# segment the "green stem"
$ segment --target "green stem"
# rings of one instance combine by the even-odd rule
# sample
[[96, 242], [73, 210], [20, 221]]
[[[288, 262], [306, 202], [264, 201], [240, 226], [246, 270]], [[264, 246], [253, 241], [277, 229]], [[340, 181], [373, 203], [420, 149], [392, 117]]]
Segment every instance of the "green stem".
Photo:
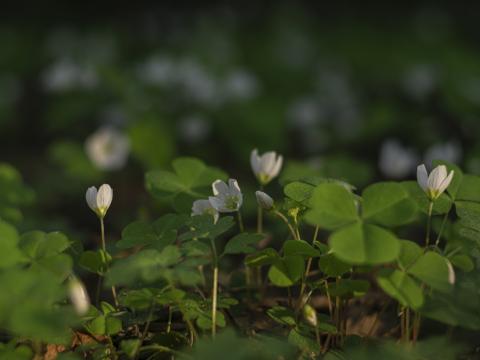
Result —
[[333, 306], [329, 290], [328, 281], [325, 279], [324, 281], [326, 293], [328, 305], [330, 317], [333, 321]]
[[315, 332], [317, 344], [319, 348], [320, 350], [322, 346], [321, 345], [320, 333], [318, 327], [319, 326], [315, 326]]
[[433, 203], [431, 200], [429, 203], [428, 212], [427, 227], [426, 232], [425, 245], [426, 249], [429, 245], [430, 240], [431, 224], [432, 215], [433, 207]]
[[405, 308], [404, 310], [406, 313], [405, 321], [406, 341], [407, 342], [411, 341], [410, 340], [410, 312], [409, 308]]
[[184, 318], [185, 323], [186, 323], [189, 330], [190, 336], [190, 340], [189, 344], [191, 348], [192, 347], [194, 343], [196, 335], [197, 335], [195, 330], [194, 326], [190, 320], [186, 318]]
[[[103, 217], [100, 217], [101, 237], [101, 243], [102, 249], [105, 254], [107, 253], [106, 248], [105, 233], [105, 229]], [[118, 302], [116, 290], [114, 286], [112, 286], [111, 289], [114, 302], [116, 308], [118, 308], [119, 304]], [[100, 291], [101, 290], [97, 289], [98, 299], [97, 301], [99, 301], [99, 297]], [[101, 285], [101, 278], [99, 281], [99, 288]]]
[[217, 303], [218, 279], [218, 268], [216, 265], [213, 270], [213, 278], [212, 299], [212, 337], [215, 338], [216, 332], [216, 323]]
[[257, 210], [257, 233], [262, 234], [263, 232], [263, 208], [259, 206]]
[[[215, 338], [216, 332], [216, 326], [217, 304], [218, 282], [218, 260], [216, 248], [215, 244], [213, 239], [210, 239], [211, 246], [212, 250], [213, 262], [213, 273], [212, 296], [212, 310], [211, 314], [212, 320], [212, 338]], [[240, 214], [239, 218], [240, 220]]]
[[170, 333], [172, 324], [172, 316], [173, 312], [171, 306], [169, 306], [168, 309], [168, 320], [166, 332], [167, 334]]
[[238, 219], [238, 223], [240, 232], [244, 233], [244, 226], [242, 216], [240, 210], [238, 210], [237, 213]]
[[[307, 261], [307, 264], [305, 272], [303, 277], [302, 278], [301, 288], [300, 291], [297, 303], [301, 305], [303, 295], [304, 295], [305, 290], [306, 286], [306, 282], [309, 276], [311, 266], [312, 262], [312, 258], [310, 256]], [[317, 239], [319, 231], [319, 226], [316, 226], [312, 241], [313, 245]]]
[[[257, 233], [259, 234], [263, 234], [263, 208], [259, 206], [258, 205], [257, 214]], [[256, 286], [260, 287], [262, 283], [261, 276], [261, 267], [259, 266], [254, 269], [255, 274], [255, 278], [254, 281], [256, 284]], [[263, 186], [261, 186], [261, 191], [263, 188]]]
[[[335, 307], [335, 322], [338, 334], [339, 333], [341, 332], [341, 300], [339, 296], [336, 296]], [[336, 287], [338, 288], [340, 280], [340, 277], [337, 277], [336, 280]]]
[[438, 247], [441, 237], [442, 234], [447, 221], [449, 212], [447, 212], [444, 216], [440, 229], [440, 230], [437, 237], [435, 242], [435, 246]]
[[298, 240], [296, 233], [294, 229], [288, 220], [282, 213], [277, 210], [275, 210], [274, 213], [276, 215], [281, 219], [284, 221], [284, 222], [288, 227], [293, 238], [293, 239]]
[[105, 230], [103, 217], [100, 218], [101, 236], [101, 246], [103, 251], [106, 252], [106, 247], [105, 234]]

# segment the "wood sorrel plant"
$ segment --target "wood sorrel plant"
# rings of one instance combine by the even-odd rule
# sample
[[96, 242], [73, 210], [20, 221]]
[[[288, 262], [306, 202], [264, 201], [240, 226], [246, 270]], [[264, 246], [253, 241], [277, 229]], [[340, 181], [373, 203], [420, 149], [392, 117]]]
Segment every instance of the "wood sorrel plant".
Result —
[[[225, 353], [238, 354], [238, 359], [319, 358], [330, 356], [384, 358], [386, 353], [395, 358], [454, 358], [460, 350], [445, 339], [428, 340], [424, 323], [436, 321], [438, 326], [458, 326], [480, 331], [478, 307], [480, 281], [472, 257], [477, 257], [480, 235], [480, 177], [466, 174], [452, 164], [436, 163], [430, 176], [421, 165], [417, 181], [374, 183], [360, 191], [343, 181], [321, 177], [295, 178], [289, 173], [289, 181], [282, 181], [284, 197], [272, 197], [276, 192], [273, 180], [281, 169], [282, 159], [274, 155], [260, 157], [254, 152], [254, 172], [261, 185], [269, 184], [269, 190], [247, 191], [223, 172], [191, 157], [175, 159], [172, 171], [161, 170], [148, 173], [146, 179], [147, 189], [160, 201], [170, 203], [175, 211], [154, 220], [134, 221], [125, 227], [119, 240], [106, 249], [103, 220], [111, 204], [113, 192], [108, 185], [87, 191], [87, 203], [100, 219], [101, 249], [72, 257], [67, 253], [71, 243], [63, 234], [30, 232], [20, 236], [11, 225], [0, 221], [0, 234], [10, 257], [0, 258], [0, 324], [11, 341], [0, 350], [0, 354], [15, 359], [19, 351], [43, 357], [49, 344], [61, 342], [73, 358], [116, 359], [192, 358], [199, 359], [224, 359]], [[92, 306], [89, 302], [88, 290], [73, 274], [73, 257], [83, 268], [103, 278], [103, 286], [112, 290], [112, 304], [101, 298]], [[22, 320], [23, 313], [32, 314], [27, 326]], [[245, 225], [238, 215], [243, 208], [247, 216]], [[257, 216], [247, 211], [256, 207], [262, 210]], [[357, 336], [370, 340], [366, 348]], [[255, 271], [255, 286], [252, 286], [251, 271]]]

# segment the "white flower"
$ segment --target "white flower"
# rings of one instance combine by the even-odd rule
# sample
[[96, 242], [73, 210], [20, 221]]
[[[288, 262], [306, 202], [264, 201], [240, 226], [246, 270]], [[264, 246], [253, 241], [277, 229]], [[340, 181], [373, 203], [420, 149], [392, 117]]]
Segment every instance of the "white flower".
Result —
[[222, 212], [235, 212], [239, 210], [243, 202], [243, 196], [241, 191], [236, 180], [230, 178], [227, 185], [224, 181], [220, 180], [216, 180], [212, 185], [214, 196], [208, 197], [211, 204], [217, 211]]
[[247, 100], [253, 98], [258, 94], [258, 90], [259, 86], [256, 77], [251, 73], [245, 70], [241, 69], [237, 69], [228, 74], [224, 81], [223, 88], [223, 95], [229, 99], [236, 100]]
[[87, 292], [83, 284], [76, 278], [72, 278], [69, 283], [68, 289], [69, 291], [69, 297], [77, 314], [81, 316], [86, 314], [88, 312], [90, 305], [90, 300]]
[[210, 130], [210, 124], [206, 119], [201, 116], [195, 115], [191, 115], [179, 121], [178, 126], [181, 138], [190, 144], [194, 144], [199, 143], [203, 141], [208, 137]]
[[92, 67], [82, 66], [67, 59], [61, 59], [49, 67], [44, 73], [42, 77], [45, 88], [49, 91], [56, 92], [60, 92], [69, 91], [78, 88], [90, 89], [95, 87], [98, 82], [98, 77], [93, 68]]
[[404, 178], [412, 172], [413, 172], [417, 163], [418, 159], [417, 155], [410, 149], [404, 147], [396, 140], [389, 139], [384, 142], [381, 147], [379, 159], [379, 167], [382, 173], [389, 178], [398, 179]]
[[430, 164], [435, 160], [443, 160], [452, 163], [456, 163], [461, 160], [462, 154], [462, 149], [460, 145], [455, 141], [451, 141], [449, 142], [436, 144], [428, 148], [426, 152], [424, 157], [425, 163]]
[[264, 185], [268, 184], [270, 181], [278, 175], [281, 169], [283, 162], [283, 157], [280, 155], [277, 156], [276, 152], [272, 151], [264, 153], [263, 155], [259, 156], [257, 149], [254, 149], [251, 153], [250, 161], [252, 169], [255, 175], [261, 184]]
[[262, 208], [266, 210], [271, 210], [274, 206], [274, 201], [269, 195], [264, 192], [260, 191], [256, 191], [255, 193], [258, 205]]
[[451, 182], [453, 178], [454, 173], [453, 169], [448, 175], [446, 165], [439, 165], [428, 175], [425, 165], [423, 164], [417, 167], [417, 181], [420, 186], [427, 195], [431, 201], [436, 199], [447, 189]]
[[428, 64], [417, 64], [412, 67], [408, 69], [403, 80], [403, 87], [411, 96], [417, 100], [423, 100], [434, 91], [438, 84], [438, 74], [437, 70], [432, 66]]
[[102, 170], [116, 170], [122, 168], [126, 163], [130, 148], [130, 144], [127, 137], [116, 129], [109, 127], [103, 127], [93, 134], [86, 140], [85, 147], [87, 155], [96, 167]]
[[89, 207], [101, 218], [105, 216], [111, 204], [113, 196], [113, 191], [109, 184], [103, 184], [97, 191], [96, 187], [91, 187], [87, 189], [86, 196], [86, 201]]
[[209, 200], [203, 199], [201, 200], [197, 200], [193, 202], [192, 211], [192, 216], [205, 215], [207, 214], [213, 216], [215, 224], [218, 221], [219, 217], [219, 213], [212, 205]]

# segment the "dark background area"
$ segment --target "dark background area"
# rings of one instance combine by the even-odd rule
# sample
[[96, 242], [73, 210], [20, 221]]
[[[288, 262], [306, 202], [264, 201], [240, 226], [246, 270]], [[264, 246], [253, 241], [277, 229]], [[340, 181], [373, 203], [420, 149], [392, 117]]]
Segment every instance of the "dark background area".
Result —
[[[144, 172], [167, 167], [175, 156], [195, 156], [224, 169], [239, 181], [247, 196], [246, 216], [253, 215], [255, 182], [248, 163], [250, 150], [276, 150], [287, 158], [283, 177], [300, 172], [340, 178], [360, 188], [377, 179], [413, 179], [416, 164], [437, 157], [457, 163], [469, 172], [480, 174], [480, 149], [478, 145], [480, 93], [480, 66], [478, 16], [480, 5], [454, 2], [414, 1], [393, 4], [382, 2], [194, 2], [74, 3], [47, 1], [40, 4], [6, 3], [0, 15], [0, 150], [3, 161], [17, 168], [32, 191], [22, 206], [28, 216], [15, 215], [13, 220], [24, 230], [35, 228], [64, 230], [88, 245], [97, 221], [84, 202], [85, 188], [108, 181], [116, 192], [107, 222], [111, 238], [118, 238], [124, 225], [138, 218], [155, 218], [168, 210], [168, 205], [156, 203], [144, 189]], [[116, 170], [99, 169], [85, 151], [85, 140], [105, 125], [122, 133], [130, 143], [127, 162]], [[279, 197], [280, 190], [273, 185], [270, 191]], [[396, 144], [386, 156], [386, 144]]]

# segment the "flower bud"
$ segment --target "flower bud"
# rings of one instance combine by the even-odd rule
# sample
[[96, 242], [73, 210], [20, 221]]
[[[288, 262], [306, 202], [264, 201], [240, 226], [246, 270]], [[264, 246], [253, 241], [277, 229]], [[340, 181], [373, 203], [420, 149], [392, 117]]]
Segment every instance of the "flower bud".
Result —
[[69, 294], [70, 300], [77, 314], [81, 316], [86, 314], [88, 311], [90, 306], [90, 302], [88, 294], [83, 284], [76, 278], [72, 278], [69, 283]]
[[303, 308], [303, 316], [306, 322], [312, 326], [316, 328], [318, 323], [317, 314], [315, 310], [311, 305], [307, 304], [305, 304]]
[[256, 191], [255, 193], [258, 205], [262, 208], [266, 210], [270, 210], [273, 209], [274, 205], [274, 201], [269, 195], [264, 192], [260, 191]]
[[113, 191], [109, 184], [104, 184], [97, 190], [94, 186], [87, 189], [86, 196], [86, 201], [89, 207], [96, 213], [99, 218], [104, 218], [111, 204], [113, 197]]

